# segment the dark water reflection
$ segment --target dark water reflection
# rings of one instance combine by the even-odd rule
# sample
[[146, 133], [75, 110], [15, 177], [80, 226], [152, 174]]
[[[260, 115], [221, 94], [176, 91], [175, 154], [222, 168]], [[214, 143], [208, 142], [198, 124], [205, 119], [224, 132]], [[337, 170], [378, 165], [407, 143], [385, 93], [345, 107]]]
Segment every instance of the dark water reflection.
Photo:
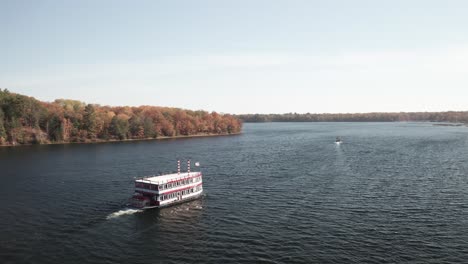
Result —
[[[0, 164], [1, 170], [0, 201], [0, 263], [315, 263], [387, 263], [400, 262], [423, 263], [445, 263], [464, 262], [468, 256], [468, 130], [464, 127], [435, 127], [430, 124], [396, 123], [278, 123], [274, 124], [246, 124], [243, 136], [85, 145], [65, 145], [0, 148]], [[187, 157], [202, 162], [205, 194], [202, 199], [170, 208], [140, 212], [125, 210], [125, 204], [132, 191], [134, 177], [173, 171], [176, 159]], [[342, 136], [344, 143], [340, 147], [334, 144], [335, 136]]]

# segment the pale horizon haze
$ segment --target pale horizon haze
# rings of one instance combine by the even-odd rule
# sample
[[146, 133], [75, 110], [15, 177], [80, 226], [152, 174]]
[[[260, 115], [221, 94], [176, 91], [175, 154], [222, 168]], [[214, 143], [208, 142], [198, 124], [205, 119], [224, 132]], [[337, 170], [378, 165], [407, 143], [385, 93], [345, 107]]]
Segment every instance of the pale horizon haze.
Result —
[[0, 87], [45, 101], [65, 98], [104, 105], [125, 106], [154, 105], [237, 114], [254, 113], [316, 113], [468, 111], [468, 1], [400, 1], [293, 1], [66, 1], [13, 1], [0, 0]]

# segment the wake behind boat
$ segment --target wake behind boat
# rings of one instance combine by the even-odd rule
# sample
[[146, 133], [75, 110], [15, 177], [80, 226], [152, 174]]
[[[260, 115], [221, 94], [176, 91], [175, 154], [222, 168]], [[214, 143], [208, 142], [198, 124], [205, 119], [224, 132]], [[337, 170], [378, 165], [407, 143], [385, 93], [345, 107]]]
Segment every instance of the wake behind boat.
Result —
[[[141, 209], [160, 208], [196, 199], [201, 197], [203, 191], [202, 180], [202, 172], [190, 172], [190, 159], [187, 162], [187, 172], [180, 172], [180, 161], [178, 161], [178, 169], [177, 173], [155, 176], [146, 177], [135, 180], [135, 193], [131, 199], [131, 206], [135, 208]], [[199, 166], [198, 162], [194, 165]]]

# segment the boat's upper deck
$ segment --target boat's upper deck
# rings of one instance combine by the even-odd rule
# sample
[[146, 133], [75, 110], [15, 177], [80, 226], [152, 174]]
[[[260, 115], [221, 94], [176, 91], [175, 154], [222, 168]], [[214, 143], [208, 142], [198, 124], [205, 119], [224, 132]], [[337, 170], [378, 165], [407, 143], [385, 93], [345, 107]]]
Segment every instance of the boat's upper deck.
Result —
[[142, 183], [147, 183], [160, 185], [158, 184], [164, 184], [170, 182], [184, 179], [199, 176], [201, 175], [201, 172], [181, 172], [180, 174], [178, 173], [169, 174], [156, 176], [150, 176], [135, 180], [135, 182]]

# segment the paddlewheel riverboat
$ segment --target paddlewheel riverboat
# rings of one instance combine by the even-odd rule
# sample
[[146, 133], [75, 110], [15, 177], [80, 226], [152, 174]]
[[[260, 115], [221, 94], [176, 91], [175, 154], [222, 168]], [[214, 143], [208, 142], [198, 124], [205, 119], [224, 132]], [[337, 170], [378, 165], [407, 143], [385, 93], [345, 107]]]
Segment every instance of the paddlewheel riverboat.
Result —
[[[196, 199], [201, 197], [203, 191], [202, 180], [202, 172], [190, 172], [190, 159], [187, 162], [187, 172], [180, 172], [180, 161], [178, 161], [178, 169], [177, 173], [155, 176], [151, 176], [138, 179], [135, 180], [135, 193], [131, 199], [131, 206], [140, 209], [160, 208]], [[194, 166], [199, 166], [198, 161]]]

